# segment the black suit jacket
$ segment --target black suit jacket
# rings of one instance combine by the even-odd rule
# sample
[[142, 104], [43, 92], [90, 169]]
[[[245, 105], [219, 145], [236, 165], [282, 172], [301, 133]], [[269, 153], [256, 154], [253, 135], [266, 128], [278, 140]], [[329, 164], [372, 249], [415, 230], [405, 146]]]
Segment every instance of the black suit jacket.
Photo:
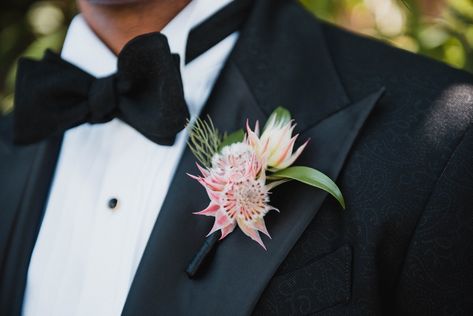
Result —
[[[247, 119], [264, 121], [275, 107], [283, 105], [294, 114], [302, 140], [311, 137], [311, 144], [297, 163], [319, 168], [337, 181], [346, 199], [348, 210], [342, 211], [335, 201], [323, 192], [297, 183], [285, 184], [274, 191], [272, 202], [282, 213], [269, 213], [265, 219], [273, 240], [265, 240], [268, 250], [264, 251], [237, 230], [219, 244], [211, 259], [194, 279], [189, 279], [184, 271], [213, 223], [190, 213], [202, 209], [209, 202], [203, 189], [184, 173], [196, 173], [192, 153], [185, 151], [136, 274], [123, 311], [124, 315], [354, 315], [473, 315], [473, 129], [473, 76], [444, 65], [344, 31], [318, 21], [295, 2], [284, 0], [257, 0], [254, 4], [236, 45], [203, 112], [212, 116], [220, 129], [230, 131], [242, 127]], [[61, 134], [33, 146], [21, 147], [10, 144], [11, 122], [7, 117], [0, 124], [3, 140], [0, 145], [0, 315], [18, 315], [21, 310], [28, 266], [37, 235], [61, 143]]]

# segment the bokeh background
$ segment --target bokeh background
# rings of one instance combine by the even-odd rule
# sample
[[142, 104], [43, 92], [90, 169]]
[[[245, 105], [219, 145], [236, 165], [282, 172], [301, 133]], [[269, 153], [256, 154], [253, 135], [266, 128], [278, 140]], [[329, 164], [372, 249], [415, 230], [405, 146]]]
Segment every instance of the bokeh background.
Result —
[[[351, 30], [371, 36], [399, 47], [413, 52], [426, 55], [467, 71], [473, 72], [473, 0], [300, 0], [308, 9], [321, 18]], [[41, 57], [46, 48], [60, 50], [68, 24], [77, 11], [73, 0], [42, 1], [34, 0], [1, 0], [0, 5], [0, 114], [11, 110], [13, 103], [13, 94], [16, 62], [19, 56]]]

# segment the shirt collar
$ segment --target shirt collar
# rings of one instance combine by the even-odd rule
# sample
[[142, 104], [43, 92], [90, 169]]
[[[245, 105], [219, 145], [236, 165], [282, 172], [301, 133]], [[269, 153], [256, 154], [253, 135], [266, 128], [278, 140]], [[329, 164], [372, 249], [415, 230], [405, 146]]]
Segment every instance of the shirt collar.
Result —
[[[89, 27], [83, 17], [79, 13], [72, 21], [69, 27], [61, 54], [62, 58], [73, 64], [96, 77], [104, 77], [116, 72], [117, 64], [117, 57], [98, 37]], [[201, 22], [229, 3], [234, 0], [193, 0], [174, 18], [169, 22], [161, 32], [166, 35], [172, 52], [180, 55], [181, 59], [181, 68], [184, 67], [184, 59], [187, 40], [189, 32], [193, 27]]]

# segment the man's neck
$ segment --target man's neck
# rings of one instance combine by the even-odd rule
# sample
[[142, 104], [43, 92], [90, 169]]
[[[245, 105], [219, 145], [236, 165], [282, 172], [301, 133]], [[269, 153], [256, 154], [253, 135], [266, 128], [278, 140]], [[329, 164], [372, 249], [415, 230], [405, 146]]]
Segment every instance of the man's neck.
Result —
[[79, 7], [84, 18], [91, 28], [104, 43], [117, 55], [127, 42], [139, 35], [162, 30], [191, 0], [151, 0], [135, 3], [123, 5], [103, 5], [93, 4], [85, 0], [78, 0]]

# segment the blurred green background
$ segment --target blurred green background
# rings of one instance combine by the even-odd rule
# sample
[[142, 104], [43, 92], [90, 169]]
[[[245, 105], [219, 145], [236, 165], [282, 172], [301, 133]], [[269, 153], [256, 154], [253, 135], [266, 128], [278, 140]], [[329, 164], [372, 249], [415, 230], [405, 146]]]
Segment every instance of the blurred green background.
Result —
[[[473, 72], [473, 0], [300, 0], [307, 8], [323, 19], [354, 31], [372, 36], [404, 49], [429, 56], [443, 61], [455, 67]], [[43, 1], [31, 0], [2, 0], [0, 4], [0, 114], [11, 110], [13, 103], [14, 76], [16, 62], [19, 56], [41, 57], [45, 47], [60, 50], [68, 24], [76, 12], [75, 2], [71, 0]]]

